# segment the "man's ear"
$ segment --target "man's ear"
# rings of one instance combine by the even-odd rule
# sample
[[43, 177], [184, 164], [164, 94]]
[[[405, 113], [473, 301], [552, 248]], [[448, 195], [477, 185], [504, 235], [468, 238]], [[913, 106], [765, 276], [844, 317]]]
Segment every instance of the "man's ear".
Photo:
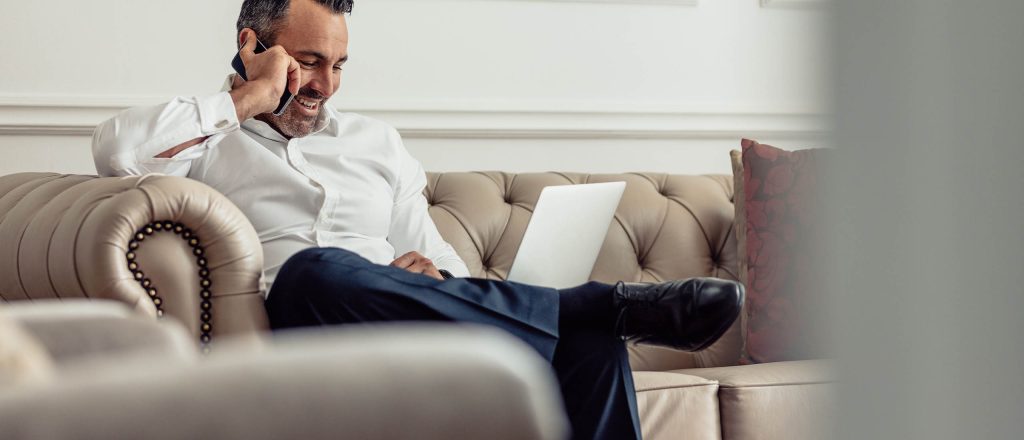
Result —
[[257, 38], [254, 30], [250, 28], [243, 28], [239, 33], [237, 42], [238, 48], [241, 48], [249, 38]]

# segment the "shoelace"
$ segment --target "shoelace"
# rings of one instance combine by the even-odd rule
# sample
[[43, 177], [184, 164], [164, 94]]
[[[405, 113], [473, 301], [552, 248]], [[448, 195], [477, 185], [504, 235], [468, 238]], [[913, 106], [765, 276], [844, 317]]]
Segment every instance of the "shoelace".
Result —
[[[661, 286], [656, 290], [657, 294], [654, 296], [655, 300], [643, 299], [637, 299], [621, 294], [627, 287], [624, 282], [620, 281], [616, 284], [615, 293], [617, 300], [621, 302], [617, 315], [614, 328], [615, 332], [621, 340], [625, 341], [629, 339], [624, 333], [626, 322], [627, 312], [637, 309], [648, 308], [658, 308], [655, 306], [669, 286]], [[646, 338], [640, 337], [636, 342], [643, 342]]]

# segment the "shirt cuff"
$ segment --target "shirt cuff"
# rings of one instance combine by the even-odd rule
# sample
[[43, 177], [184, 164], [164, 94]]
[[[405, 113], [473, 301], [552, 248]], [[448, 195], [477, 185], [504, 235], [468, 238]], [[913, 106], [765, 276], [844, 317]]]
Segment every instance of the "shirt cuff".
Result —
[[229, 92], [221, 92], [214, 95], [195, 99], [200, 118], [201, 131], [208, 136], [233, 130], [238, 128], [240, 124], [238, 120], [235, 106]]
[[455, 258], [447, 258], [434, 261], [436, 266], [440, 269], [444, 269], [450, 273], [456, 278], [466, 278], [471, 276], [468, 267], [457, 257]]

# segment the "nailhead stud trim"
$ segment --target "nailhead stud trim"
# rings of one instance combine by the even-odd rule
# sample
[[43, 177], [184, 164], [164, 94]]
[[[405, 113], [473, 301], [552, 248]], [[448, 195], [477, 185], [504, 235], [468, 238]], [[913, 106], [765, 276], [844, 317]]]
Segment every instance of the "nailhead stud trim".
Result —
[[169, 232], [179, 236], [192, 248], [192, 253], [196, 258], [196, 263], [199, 268], [198, 274], [200, 278], [199, 286], [200, 296], [200, 335], [201, 349], [204, 354], [211, 352], [209, 345], [212, 339], [212, 299], [210, 271], [207, 267], [208, 262], [199, 237], [183, 225], [169, 220], [151, 222], [139, 229], [132, 237], [128, 245], [129, 250], [125, 255], [128, 267], [134, 278], [143, 287], [157, 309], [157, 317], [164, 317], [163, 306], [164, 302], [150, 279], [146, 277], [137, 260], [137, 255], [136, 251], [147, 237], [162, 232]]

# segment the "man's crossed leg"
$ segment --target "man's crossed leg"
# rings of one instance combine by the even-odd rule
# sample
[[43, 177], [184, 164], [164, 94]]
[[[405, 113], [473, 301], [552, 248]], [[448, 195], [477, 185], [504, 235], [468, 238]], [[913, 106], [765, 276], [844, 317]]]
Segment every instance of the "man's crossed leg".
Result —
[[510, 282], [469, 278], [440, 280], [394, 267], [374, 264], [352, 252], [336, 248], [312, 248], [296, 254], [285, 263], [274, 283], [266, 305], [273, 329], [386, 321], [446, 321], [475, 323], [498, 327], [523, 340], [551, 363], [559, 382], [575, 440], [641, 438], [633, 382], [624, 340], [631, 339], [693, 351], [709, 346], [734, 322], [742, 303], [743, 289], [737, 284], [721, 280], [697, 279], [646, 286], [611, 285], [593, 282], [572, 289], [558, 290]]

